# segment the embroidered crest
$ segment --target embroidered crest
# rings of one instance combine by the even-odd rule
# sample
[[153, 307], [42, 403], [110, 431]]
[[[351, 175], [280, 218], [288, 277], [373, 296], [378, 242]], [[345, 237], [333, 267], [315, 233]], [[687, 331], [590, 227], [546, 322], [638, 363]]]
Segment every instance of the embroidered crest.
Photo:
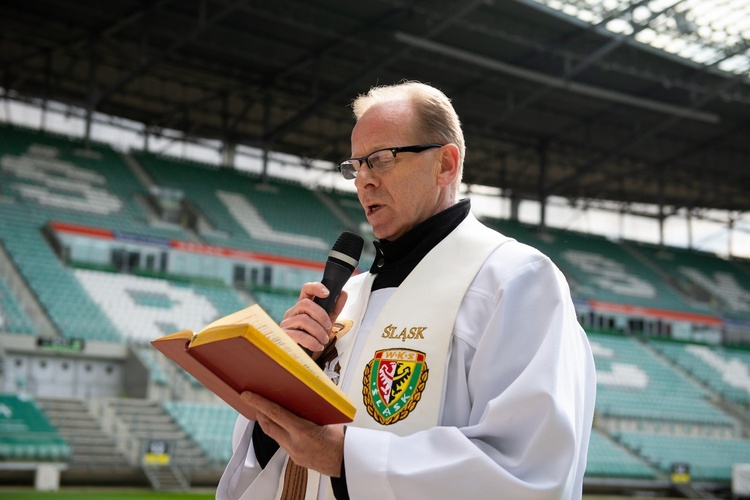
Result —
[[406, 418], [414, 409], [421, 398], [428, 376], [428, 370], [425, 360], [426, 356], [423, 352], [410, 349], [383, 349], [375, 352], [373, 359], [366, 365], [363, 376], [363, 396], [364, 404], [370, 416], [382, 425], [390, 425]]

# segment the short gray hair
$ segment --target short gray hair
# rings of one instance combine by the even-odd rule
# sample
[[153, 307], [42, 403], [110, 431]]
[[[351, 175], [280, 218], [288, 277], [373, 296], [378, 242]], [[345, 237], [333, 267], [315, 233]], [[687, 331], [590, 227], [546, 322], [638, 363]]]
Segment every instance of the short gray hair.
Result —
[[453, 186], [454, 193], [457, 199], [463, 171], [463, 167], [465, 155], [465, 142], [460, 120], [449, 98], [439, 89], [417, 81], [405, 81], [398, 84], [372, 87], [366, 94], [362, 94], [355, 98], [352, 104], [354, 114], [357, 121], [370, 107], [390, 101], [406, 99], [415, 106], [417, 134], [424, 136], [424, 142], [435, 142], [443, 144], [454, 143], [459, 149], [459, 163], [458, 174]]

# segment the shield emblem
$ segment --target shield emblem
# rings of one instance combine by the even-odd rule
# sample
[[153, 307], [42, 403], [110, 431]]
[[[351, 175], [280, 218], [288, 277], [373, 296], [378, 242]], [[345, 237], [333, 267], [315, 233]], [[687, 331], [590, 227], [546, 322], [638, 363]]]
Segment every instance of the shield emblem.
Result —
[[426, 356], [423, 352], [410, 349], [386, 349], [377, 351], [366, 367], [363, 376], [363, 399], [368, 412], [376, 421], [384, 425], [389, 425], [404, 419], [411, 413], [421, 398], [428, 376], [428, 370], [425, 360]]

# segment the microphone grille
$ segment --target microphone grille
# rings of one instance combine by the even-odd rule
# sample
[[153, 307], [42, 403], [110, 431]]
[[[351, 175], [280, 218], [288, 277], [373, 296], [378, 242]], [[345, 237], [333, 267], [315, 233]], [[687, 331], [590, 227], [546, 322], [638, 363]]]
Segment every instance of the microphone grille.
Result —
[[333, 246], [332, 251], [341, 253], [350, 257], [356, 261], [358, 261], [361, 255], [364, 243], [364, 241], [362, 237], [354, 233], [347, 231], [343, 231]]

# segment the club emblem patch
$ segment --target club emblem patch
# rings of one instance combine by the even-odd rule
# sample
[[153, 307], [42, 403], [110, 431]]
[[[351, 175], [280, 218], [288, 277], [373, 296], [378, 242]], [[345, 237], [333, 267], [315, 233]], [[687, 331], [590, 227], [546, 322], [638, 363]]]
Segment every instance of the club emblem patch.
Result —
[[390, 425], [406, 418], [416, 406], [420, 399], [428, 378], [428, 370], [425, 360], [426, 356], [423, 352], [410, 349], [387, 349], [376, 351], [374, 357], [365, 368], [363, 376], [363, 396], [364, 404], [370, 416], [382, 425]]

